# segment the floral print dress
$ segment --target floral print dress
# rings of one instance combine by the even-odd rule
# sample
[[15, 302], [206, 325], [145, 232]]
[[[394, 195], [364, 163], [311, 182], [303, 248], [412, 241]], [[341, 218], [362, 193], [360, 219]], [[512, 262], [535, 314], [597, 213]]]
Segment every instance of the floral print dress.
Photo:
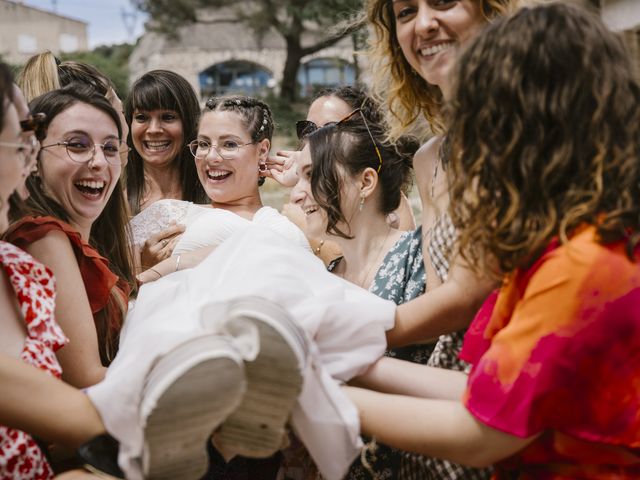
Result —
[[[57, 378], [61, 377], [62, 371], [54, 352], [66, 344], [67, 339], [54, 318], [55, 300], [55, 282], [51, 271], [25, 252], [7, 242], [0, 242], [0, 259], [3, 268], [15, 293], [21, 313], [25, 321], [27, 333], [24, 345], [20, 355], [21, 360], [40, 369]], [[53, 478], [53, 472], [42, 451], [33, 438], [24, 432], [0, 425], [0, 480], [39, 480]]]

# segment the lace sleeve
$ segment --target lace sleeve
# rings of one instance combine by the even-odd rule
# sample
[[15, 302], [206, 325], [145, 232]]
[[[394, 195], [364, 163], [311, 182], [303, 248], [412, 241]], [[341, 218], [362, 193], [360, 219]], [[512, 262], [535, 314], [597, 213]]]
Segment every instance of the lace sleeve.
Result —
[[181, 223], [185, 219], [189, 207], [192, 203], [184, 201], [170, 199], [166, 199], [155, 202], [144, 210], [132, 218], [129, 223], [133, 238], [134, 246], [142, 246], [150, 236], [167, 228], [173, 223]]

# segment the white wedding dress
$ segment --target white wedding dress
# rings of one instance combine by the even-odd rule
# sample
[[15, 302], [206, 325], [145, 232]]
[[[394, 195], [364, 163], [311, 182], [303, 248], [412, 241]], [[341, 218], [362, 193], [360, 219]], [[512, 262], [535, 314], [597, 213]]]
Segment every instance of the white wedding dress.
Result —
[[219, 245], [235, 233], [252, 224], [264, 226], [300, 245], [310, 250], [309, 245], [302, 231], [294, 224], [272, 207], [265, 206], [258, 210], [251, 221], [231, 212], [226, 210], [179, 200], [165, 199], [154, 203], [134, 217], [130, 222], [135, 247], [141, 247], [149, 237], [167, 228], [173, 223], [185, 225], [186, 229], [172, 253], [174, 255], [198, 249], [203, 247]]
[[[138, 412], [145, 376], [156, 360], [177, 344], [198, 335], [205, 324], [224, 335], [223, 314], [226, 303], [239, 297], [250, 295], [263, 297], [284, 307], [307, 334], [311, 353], [304, 376], [303, 388], [291, 417], [293, 430], [307, 448], [323, 476], [329, 480], [337, 480], [343, 477], [362, 447], [359, 431], [358, 412], [340, 388], [340, 384], [363, 372], [383, 355], [386, 345], [385, 331], [393, 326], [396, 306], [328, 272], [322, 262], [310, 252], [306, 240], [302, 241], [274, 209], [265, 210], [263, 220], [236, 222], [240, 226], [235, 233], [216, 227], [217, 239], [225, 238], [214, 252], [195, 268], [174, 273], [141, 287], [135, 307], [128, 315], [121, 337], [120, 349], [103, 382], [89, 389], [88, 393], [101, 415], [108, 431], [121, 442], [119, 461], [129, 478], [141, 478], [136, 459], [140, 457], [143, 445], [142, 428], [139, 421]], [[235, 346], [249, 356], [257, 347], [257, 333], [249, 330], [235, 339]], [[189, 225], [176, 249], [206, 241], [191, 234]], [[190, 205], [169, 204], [171, 208], [179, 206], [183, 220], [189, 216]], [[151, 230], [168, 226], [167, 217], [159, 220]], [[197, 232], [209, 231], [209, 226], [202, 226]], [[201, 212], [195, 219], [205, 218]]]

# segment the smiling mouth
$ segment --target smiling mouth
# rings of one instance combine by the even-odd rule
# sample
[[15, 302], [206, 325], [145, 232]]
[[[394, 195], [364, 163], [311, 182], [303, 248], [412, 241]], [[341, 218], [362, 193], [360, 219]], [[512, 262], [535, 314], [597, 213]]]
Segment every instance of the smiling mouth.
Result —
[[215, 171], [209, 170], [208, 172], [207, 170], [207, 175], [208, 179], [215, 181], [219, 181], [223, 180], [227, 178], [231, 175], [231, 172], [223, 171]]
[[448, 41], [434, 45], [424, 48], [419, 49], [420, 54], [425, 57], [431, 57], [439, 53], [452, 47], [456, 43], [452, 41]]
[[172, 142], [169, 140], [165, 141], [144, 141], [143, 144], [145, 148], [146, 149], [152, 152], [159, 152], [168, 149]]
[[310, 207], [306, 209], [305, 208], [304, 213], [307, 217], [308, 216], [314, 213], [318, 210], [318, 207]]
[[86, 196], [97, 198], [101, 196], [104, 190], [106, 185], [105, 181], [79, 181], [74, 183], [74, 185], [80, 192]]

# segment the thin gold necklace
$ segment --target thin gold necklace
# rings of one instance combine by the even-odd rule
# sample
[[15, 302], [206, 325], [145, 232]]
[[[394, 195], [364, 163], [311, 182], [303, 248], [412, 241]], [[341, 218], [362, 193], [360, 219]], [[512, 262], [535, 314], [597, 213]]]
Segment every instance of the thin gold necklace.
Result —
[[362, 287], [363, 288], [368, 289], [370, 285], [366, 285], [365, 283], [369, 277], [372, 272], [372, 269], [377, 265], [379, 265], [377, 260], [379, 259], [382, 252], [386, 244], [392, 229], [389, 225], [387, 233], [384, 239], [379, 248], [377, 253], [366, 272], [365, 276], [361, 280], [357, 282], [350, 280], [344, 274], [343, 278]]

